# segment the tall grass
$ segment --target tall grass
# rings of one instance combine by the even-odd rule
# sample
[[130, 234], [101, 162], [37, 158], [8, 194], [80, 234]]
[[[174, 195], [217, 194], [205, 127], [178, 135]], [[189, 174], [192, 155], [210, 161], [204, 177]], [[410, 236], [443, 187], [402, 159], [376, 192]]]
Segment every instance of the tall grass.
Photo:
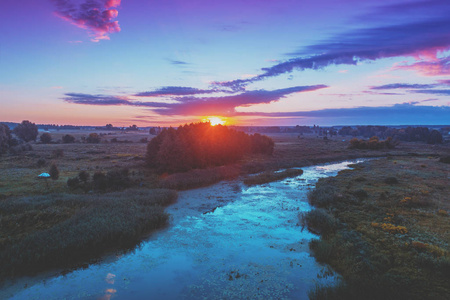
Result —
[[[162, 189], [152, 190], [129, 190], [112, 193], [87, 195], [53, 194], [45, 196], [25, 197], [7, 200], [0, 202], [0, 209], [2, 226], [1, 233], [8, 238], [2, 240], [0, 246], [0, 260], [2, 264], [0, 271], [0, 278], [31, 273], [51, 268], [68, 267], [87, 259], [94, 258], [108, 250], [134, 246], [139, 242], [143, 235], [165, 225], [168, 219], [163, 207], [173, 202], [177, 197], [176, 192]], [[20, 231], [14, 224], [23, 224], [25, 230]], [[43, 228], [39, 230], [33, 230], [35, 226]], [[48, 219], [56, 220], [52, 225]], [[25, 219], [31, 220], [27, 225]]]

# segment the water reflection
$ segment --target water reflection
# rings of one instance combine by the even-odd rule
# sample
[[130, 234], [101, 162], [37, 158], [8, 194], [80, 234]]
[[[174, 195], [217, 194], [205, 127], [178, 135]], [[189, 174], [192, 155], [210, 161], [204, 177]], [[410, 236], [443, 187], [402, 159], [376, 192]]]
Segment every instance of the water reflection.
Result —
[[12, 299], [111, 299], [149, 299], [178, 299], [220, 298], [227, 299], [258, 298], [286, 298], [305, 299], [309, 288], [313, 287], [317, 281], [333, 281], [333, 277], [309, 255], [308, 242], [316, 236], [298, 226], [298, 213], [310, 209], [306, 197], [307, 192], [320, 177], [332, 176], [355, 161], [305, 168], [301, 176], [263, 185], [246, 187], [240, 181], [219, 183], [213, 186], [179, 193], [179, 201], [167, 209], [171, 216], [171, 225], [166, 229], [157, 233], [132, 252], [122, 256], [113, 261], [92, 265], [88, 268], [52, 278], [45, 283], [41, 282], [15, 293]]

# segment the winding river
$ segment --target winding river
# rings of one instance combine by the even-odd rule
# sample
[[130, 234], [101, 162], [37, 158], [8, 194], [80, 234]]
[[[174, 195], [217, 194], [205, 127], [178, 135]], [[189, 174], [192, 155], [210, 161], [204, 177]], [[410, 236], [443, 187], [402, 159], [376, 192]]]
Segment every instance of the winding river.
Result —
[[298, 226], [298, 214], [311, 209], [307, 201], [307, 192], [320, 177], [334, 176], [355, 160], [340, 163], [306, 167], [303, 175], [277, 182], [249, 187], [238, 181], [227, 181], [203, 188], [180, 192], [178, 202], [166, 209], [171, 216], [170, 226], [154, 234], [131, 252], [107, 258], [84, 269], [77, 269], [67, 274], [38, 279], [34, 278], [22, 279], [0, 292], [0, 298], [25, 299], [239, 299], [307, 299], [307, 291], [317, 283], [336, 279], [329, 275], [326, 268], [315, 261], [308, 250], [308, 242], [317, 236]]

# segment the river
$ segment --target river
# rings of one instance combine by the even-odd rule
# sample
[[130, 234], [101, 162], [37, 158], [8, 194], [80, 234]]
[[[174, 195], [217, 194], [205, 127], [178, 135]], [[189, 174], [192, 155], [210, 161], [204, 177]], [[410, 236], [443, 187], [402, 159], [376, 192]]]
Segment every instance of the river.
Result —
[[248, 187], [240, 181], [225, 181], [208, 187], [180, 192], [178, 201], [166, 209], [171, 216], [170, 226], [153, 234], [138, 247], [127, 253], [110, 256], [99, 262], [63, 275], [56, 275], [44, 278], [24, 278], [5, 288], [0, 294], [0, 298], [23, 299], [234, 299], [307, 299], [307, 291], [317, 283], [337, 280], [334, 275], [329, 276], [327, 268], [317, 263], [308, 250], [308, 242], [317, 236], [298, 226], [298, 214], [312, 209], [307, 201], [307, 193], [321, 177], [334, 176], [355, 160], [338, 163], [314, 166], [303, 168], [304, 173], [300, 176], [272, 183]]

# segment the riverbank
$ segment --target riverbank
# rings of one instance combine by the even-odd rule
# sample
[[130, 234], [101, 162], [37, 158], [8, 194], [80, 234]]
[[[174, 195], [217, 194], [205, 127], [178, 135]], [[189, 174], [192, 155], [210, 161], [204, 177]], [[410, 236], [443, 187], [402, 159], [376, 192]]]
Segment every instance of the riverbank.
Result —
[[447, 299], [450, 294], [450, 201], [449, 197], [450, 175], [450, 165], [441, 161], [438, 157], [414, 156], [409, 155], [372, 160], [356, 165], [354, 169], [341, 171], [337, 177], [321, 179], [309, 196], [310, 203], [318, 208], [303, 216], [303, 221], [313, 231], [321, 234], [321, 239], [310, 242], [310, 247], [318, 261], [329, 264], [344, 277], [344, 281], [336, 286], [322, 286], [311, 291], [310, 295], [311, 299]]
[[110, 250], [134, 248], [141, 240], [143, 235], [167, 225], [169, 215], [164, 212], [164, 207], [174, 202], [177, 196], [176, 192], [168, 190], [130, 189], [125, 191], [100, 194], [75, 195], [71, 194], [51, 194], [43, 196], [16, 197], [6, 200], [0, 201], [1, 222], [0, 231], [0, 260], [2, 264], [0, 271], [0, 279], [11, 278], [24, 275], [33, 275], [44, 270], [71, 268], [78, 265], [85, 265], [88, 261], [99, 257]]

